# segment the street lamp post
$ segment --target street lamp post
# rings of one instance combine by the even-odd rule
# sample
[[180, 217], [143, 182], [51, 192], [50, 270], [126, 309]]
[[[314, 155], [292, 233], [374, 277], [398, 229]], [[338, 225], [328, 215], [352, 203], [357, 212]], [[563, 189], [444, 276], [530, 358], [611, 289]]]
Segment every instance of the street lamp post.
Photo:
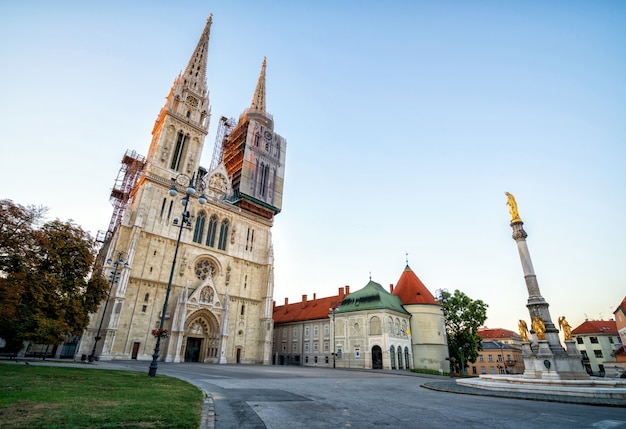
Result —
[[333, 368], [336, 368], [336, 353], [335, 332], [335, 312], [336, 308], [334, 308], [330, 307], [329, 309], [331, 312], [332, 317], [332, 321], [333, 327], [332, 325], [333, 333], [333, 361]]
[[[158, 333], [162, 332], [166, 316], [166, 314], [176, 263], [183, 228], [189, 221], [190, 216], [187, 209], [189, 202], [191, 196], [195, 195], [196, 191], [195, 184], [195, 172], [191, 179], [187, 176], [180, 173], [177, 177], [172, 179], [173, 183], [169, 191], [170, 196], [176, 197], [178, 194], [177, 184], [184, 184], [180, 181], [187, 182], [186, 194], [181, 201], [183, 205], [182, 218], [179, 224], [179, 228], [175, 250], [165, 298], [161, 315]], [[153, 359], [149, 368], [148, 375], [152, 377], [156, 376], [158, 365], [157, 361], [159, 356], [161, 335], [156, 335], [156, 344], [154, 350]], [[202, 193], [198, 199], [201, 205], [205, 204], [208, 198]], [[197, 182], [203, 183], [200, 178]], [[176, 219], [173, 221], [176, 223]]]
[[[121, 268], [129, 268], [128, 262], [123, 260], [124, 252], [118, 252], [118, 260], [112, 264], [114, 267], [114, 271], [111, 272], [110, 276], [109, 281], [111, 285], [103, 311], [98, 330], [95, 339], [92, 351], [88, 358], [88, 362], [94, 362], [97, 345], [98, 341], [101, 339], [100, 334], [101, 330], [112, 291], [113, 285], [119, 281], [119, 276], [121, 273]], [[111, 265], [111, 259], [107, 260], [107, 264]]]

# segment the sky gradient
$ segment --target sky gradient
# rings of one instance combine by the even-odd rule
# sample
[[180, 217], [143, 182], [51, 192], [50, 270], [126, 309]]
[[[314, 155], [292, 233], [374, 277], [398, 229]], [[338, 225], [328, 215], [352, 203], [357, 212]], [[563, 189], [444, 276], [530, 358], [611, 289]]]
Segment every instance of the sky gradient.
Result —
[[50, 219], [72, 220], [93, 234], [107, 228], [113, 210], [108, 199], [126, 149], [146, 155], [154, 121], [176, 76], [186, 65], [210, 13], [214, 14], [208, 61], [208, 81], [213, 114], [201, 165], [210, 166], [219, 116], [237, 117], [250, 104], [263, 58], [267, 55], [267, 107], [275, 120], [275, 130], [288, 140], [283, 208], [273, 229], [276, 274], [274, 297], [278, 304], [300, 300], [302, 294], [328, 296], [347, 284], [357, 291], [371, 279], [387, 287], [398, 280], [407, 262], [431, 292], [458, 289], [489, 304], [487, 326], [517, 330], [517, 319], [528, 319], [527, 293], [516, 245], [511, 236], [505, 190], [515, 195], [541, 292], [549, 304], [553, 321], [563, 314], [574, 328], [587, 319], [609, 318], [626, 293], [626, 165], [626, 3], [621, 1], [586, 2], [572, 1], [457, 1], [434, 2], [392, 1], [294, 2], [188, 1], [175, 5], [166, 1], [102, 2], [1, 2], [0, 53], [0, 121], [2, 128], [1, 198], [50, 207]]

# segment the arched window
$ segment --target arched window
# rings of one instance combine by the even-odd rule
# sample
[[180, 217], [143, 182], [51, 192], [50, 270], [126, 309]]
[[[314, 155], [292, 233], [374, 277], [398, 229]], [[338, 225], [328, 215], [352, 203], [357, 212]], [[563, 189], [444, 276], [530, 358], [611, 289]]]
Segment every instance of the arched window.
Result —
[[405, 347], [404, 351], [405, 357], [405, 367], [406, 369], [410, 369], [409, 355], [409, 351], [408, 347]]
[[185, 145], [187, 138], [182, 131], [179, 131], [176, 144], [171, 163], [170, 168], [176, 171], [180, 171], [180, 167], [183, 153]]
[[391, 368], [391, 369], [395, 369], [395, 350], [394, 346], [391, 346], [390, 349]]
[[241, 308], [241, 312], [240, 314], [242, 317], [245, 313], [245, 304], [242, 304]]
[[403, 367], [402, 352], [402, 348], [400, 345], [397, 350], [398, 354], [398, 369], [402, 369]]
[[226, 250], [227, 238], [228, 237], [229, 223], [227, 219], [224, 219], [221, 224], [220, 230], [220, 234], [218, 244], [218, 249], [222, 250]]
[[149, 293], [146, 293], [144, 297], [144, 302], [148, 302], [149, 300]]
[[400, 324], [399, 319], [396, 319], [395, 324], [395, 335], [398, 336], [400, 335]]
[[381, 326], [381, 322], [379, 318], [375, 316], [373, 316], [370, 320], [370, 335], [378, 335], [382, 334]]
[[215, 239], [217, 227], [217, 216], [213, 214], [210, 218], [208, 226], [208, 230], [207, 234], [206, 243], [207, 246], [214, 247], [215, 243]]
[[201, 211], [198, 215], [196, 219], [196, 223], [194, 232], [193, 241], [197, 243], [202, 243], [204, 232], [206, 217], [205, 211]]

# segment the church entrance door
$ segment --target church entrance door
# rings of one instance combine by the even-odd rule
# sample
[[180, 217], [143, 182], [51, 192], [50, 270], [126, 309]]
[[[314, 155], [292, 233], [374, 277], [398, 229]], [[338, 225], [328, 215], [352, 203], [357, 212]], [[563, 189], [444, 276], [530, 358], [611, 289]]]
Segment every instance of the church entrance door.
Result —
[[382, 351], [380, 347], [376, 345], [372, 347], [372, 368], [375, 369], [381, 369], [383, 368], [382, 361]]
[[199, 362], [200, 358], [200, 354], [202, 342], [202, 338], [195, 338], [191, 337], [187, 339], [187, 343], [185, 351], [185, 362]]

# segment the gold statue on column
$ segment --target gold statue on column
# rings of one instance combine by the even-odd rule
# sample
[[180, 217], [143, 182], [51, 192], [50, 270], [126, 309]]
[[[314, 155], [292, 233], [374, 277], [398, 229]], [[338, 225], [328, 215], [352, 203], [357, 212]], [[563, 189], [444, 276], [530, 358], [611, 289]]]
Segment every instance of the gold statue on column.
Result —
[[545, 325], [543, 319], [537, 316], [532, 318], [532, 328], [536, 335], [538, 340], [545, 340]]
[[521, 222], [521, 218], [520, 218], [518, 210], [516, 201], [514, 196], [508, 192], [505, 192], [505, 196], [506, 195], [508, 199], [506, 204], [509, 206], [509, 211], [512, 217], [511, 222]]
[[524, 342], [528, 342], [528, 330], [526, 322], [523, 320], [519, 320], [519, 325], [518, 323], [519, 328], [519, 332], [522, 338], [523, 343]]
[[560, 326], [562, 331], [563, 331], [565, 341], [566, 340], [571, 340], [572, 338], [571, 331], [571, 327], [564, 316], [560, 316], [558, 320]]

